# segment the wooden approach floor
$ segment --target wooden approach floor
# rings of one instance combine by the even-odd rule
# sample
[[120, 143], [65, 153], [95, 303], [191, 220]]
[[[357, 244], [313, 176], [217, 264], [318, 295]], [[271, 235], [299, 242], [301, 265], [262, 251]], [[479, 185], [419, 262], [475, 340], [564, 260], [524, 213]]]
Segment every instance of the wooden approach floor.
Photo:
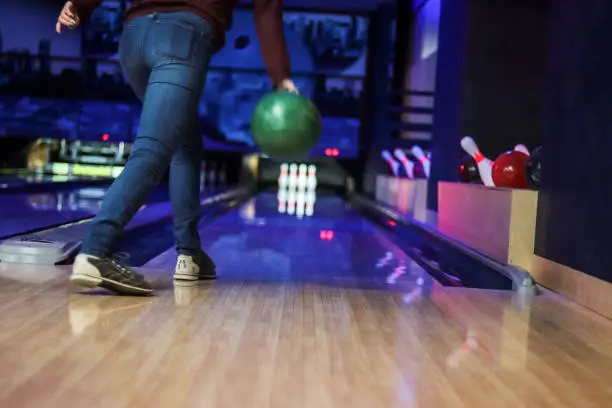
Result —
[[79, 293], [67, 284], [67, 269], [0, 265], [0, 407], [110, 407], [314, 407], [422, 407], [433, 408], [456, 407], [564, 407], [583, 408], [612, 406], [612, 322], [553, 293], [543, 293], [528, 308], [517, 308], [509, 293], [444, 288], [434, 283], [426, 292], [416, 282], [412, 290], [388, 291], [301, 283], [263, 284], [235, 281], [173, 288], [168, 272], [150, 272], [158, 292], [156, 297], [138, 298]]

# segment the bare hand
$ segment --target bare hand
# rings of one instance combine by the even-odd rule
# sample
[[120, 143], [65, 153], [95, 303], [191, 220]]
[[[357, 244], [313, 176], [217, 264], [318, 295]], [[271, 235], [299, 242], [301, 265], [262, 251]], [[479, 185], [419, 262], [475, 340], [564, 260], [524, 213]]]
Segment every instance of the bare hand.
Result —
[[293, 81], [289, 79], [282, 80], [278, 88], [280, 90], [286, 91], [288, 92], [299, 93], [299, 92]]
[[56, 31], [59, 35], [61, 32], [62, 27], [67, 27], [70, 29], [74, 29], [80, 23], [80, 19], [76, 13], [72, 2], [68, 0], [65, 4], [58, 18], [56, 25]]

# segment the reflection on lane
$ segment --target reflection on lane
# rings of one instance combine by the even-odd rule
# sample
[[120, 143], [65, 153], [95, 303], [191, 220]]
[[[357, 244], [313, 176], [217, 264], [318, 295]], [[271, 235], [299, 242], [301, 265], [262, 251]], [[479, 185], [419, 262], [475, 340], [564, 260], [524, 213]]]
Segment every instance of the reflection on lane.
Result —
[[[291, 215], [278, 209], [278, 192], [266, 192], [252, 199], [237, 210], [229, 213], [211, 223], [203, 223], [201, 229], [203, 246], [217, 264], [220, 278], [218, 284], [239, 281], [257, 283], [285, 283], [289, 282], [322, 284], [346, 287], [359, 287], [396, 290], [410, 294], [431, 282], [431, 278], [379, 230], [347, 205], [342, 198], [331, 195], [318, 195], [312, 190], [317, 209], [308, 217], [304, 208], [304, 216]], [[175, 250], [169, 250], [146, 266], [158, 268], [171, 268], [176, 260]], [[391, 254], [394, 259], [381, 262]], [[388, 278], [395, 273], [395, 278]], [[416, 292], [409, 296], [416, 296]]]
[[[0, 194], [0, 207], [2, 211], [0, 218], [0, 239], [37, 230], [43, 229], [62, 224], [74, 222], [94, 216], [100, 209], [105, 194], [107, 190], [106, 186], [91, 186], [83, 188], [26, 194]], [[166, 187], [160, 187], [152, 192], [147, 200], [147, 204], [168, 201], [168, 192]]]
[[71, 212], [85, 211], [86, 212], [97, 213], [100, 208], [102, 200], [107, 188], [97, 187], [91, 187], [89, 188], [84, 188], [72, 191], [63, 191], [32, 194], [22, 196], [27, 203], [33, 210], [42, 211]]
[[102, 187], [91, 187], [72, 190], [66, 190], [42, 193], [26, 194], [12, 194], [0, 195], [0, 206], [3, 210], [0, 219], [0, 238], [61, 224], [80, 220], [92, 216], [99, 211], [106, 189]]

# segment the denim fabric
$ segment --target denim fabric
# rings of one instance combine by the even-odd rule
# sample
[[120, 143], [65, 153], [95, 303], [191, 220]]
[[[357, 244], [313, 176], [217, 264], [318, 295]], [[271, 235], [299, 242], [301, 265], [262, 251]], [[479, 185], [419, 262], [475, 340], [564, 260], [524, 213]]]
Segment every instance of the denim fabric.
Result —
[[158, 183], [170, 165], [170, 192], [177, 249], [182, 252], [194, 253], [200, 250], [201, 243], [197, 228], [200, 212], [199, 188], [202, 142], [197, 115], [212, 51], [213, 37], [213, 27], [206, 21], [194, 14], [186, 12], [172, 13], [156, 13], [135, 19], [126, 25], [120, 41], [120, 59], [131, 87], [143, 103], [140, 125], [130, 156], [123, 171], [108, 190], [100, 211], [94, 219], [83, 243], [82, 252], [103, 257], [109, 255], [126, 225], [144, 203], [149, 193]]

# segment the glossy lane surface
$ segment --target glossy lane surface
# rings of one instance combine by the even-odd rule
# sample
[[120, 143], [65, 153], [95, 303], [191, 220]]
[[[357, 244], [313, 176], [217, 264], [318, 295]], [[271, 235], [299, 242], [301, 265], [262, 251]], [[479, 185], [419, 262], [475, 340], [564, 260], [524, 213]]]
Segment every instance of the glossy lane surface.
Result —
[[150, 262], [145, 269], [157, 289], [157, 297], [143, 298], [98, 296], [101, 292], [77, 293], [66, 285], [67, 269], [0, 265], [0, 406], [183, 407], [606, 407], [612, 395], [609, 383], [612, 373], [612, 323], [549, 292], [537, 297], [532, 304], [519, 309], [510, 293], [441, 287], [369, 224], [334, 197], [317, 197], [312, 216], [301, 219], [277, 212], [276, 196], [264, 195], [201, 229], [205, 245], [218, 263], [220, 278], [216, 283], [172, 287], [171, 274], [175, 256], [171, 250]]
[[99, 210], [106, 188], [98, 187], [90, 187], [71, 190], [45, 192], [26, 194], [10, 194], [0, 195], [0, 206], [2, 210], [0, 217], [0, 238], [37, 229], [44, 228], [93, 216]]
[[49, 175], [35, 174], [22, 172], [8, 173], [4, 173], [0, 172], [0, 191], [13, 187], [36, 184], [50, 184], [82, 180], [87, 178], [80, 177]]
[[[74, 222], [94, 216], [99, 210], [107, 188], [96, 186], [55, 191], [54, 192], [51, 185], [48, 192], [38, 192], [26, 194], [0, 194], [0, 239], [14, 235], [48, 228], [62, 224]], [[168, 191], [164, 185], [154, 190], [147, 199], [147, 204], [169, 200]]]

